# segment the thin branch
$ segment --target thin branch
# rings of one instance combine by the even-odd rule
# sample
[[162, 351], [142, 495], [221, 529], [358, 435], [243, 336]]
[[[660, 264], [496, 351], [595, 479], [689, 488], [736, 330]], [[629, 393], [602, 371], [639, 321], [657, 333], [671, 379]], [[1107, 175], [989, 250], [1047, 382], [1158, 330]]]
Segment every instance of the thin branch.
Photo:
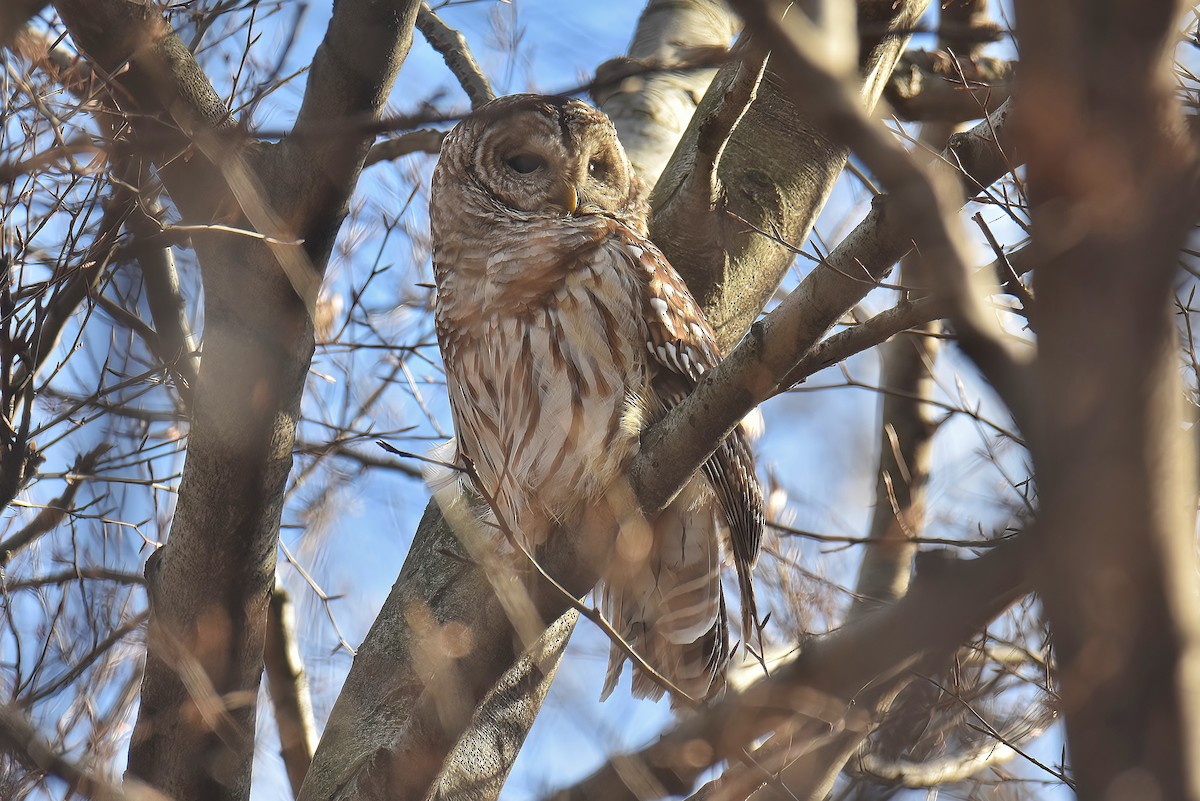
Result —
[[[964, 781], [984, 770], [997, 767], [1022, 754], [1019, 746], [1023, 742], [1035, 739], [1045, 731], [1045, 726], [1032, 726], [1022, 723], [1009, 731], [989, 733], [989, 737], [963, 753], [951, 753], [940, 758], [922, 761], [903, 759], [886, 759], [872, 752], [861, 753], [856, 760], [858, 769], [874, 778], [888, 784], [917, 789], [931, 788]], [[1057, 777], [1071, 784], [1061, 773]]]
[[442, 141], [446, 135], [445, 131], [434, 129], [418, 129], [375, 143], [365, 158], [364, 169], [379, 162], [393, 160], [414, 153], [438, 154]]
[[47, 684], [41, 686], [27, 696], [21, 699], [24, 704], [31, 706], [35, 703], [53, 696], [65, 687], [73, 683], [97, 660], [104, 655], [120, 641], [130, 634], [142, 628], [149, 617], [148, 611], [142, 611], [115, 628], [62, 674]]
[[1022, 281], [1018, 272], [1001, 246], [980, 212], [975, 214], [971, 218], [981, 230], [996, 257], [997, 275], [1000, 280], [1000, 288], [1019, 300], [1025, 317], [1033, 326], [1033, 319], [1035, 303], [1031, 292]]
[[264, 662], [269, 694], [273, 705], [280, 742], [281, 755], [291, 786], [293, 797], [298, 797], [303, 780], [308, 771], [318, 738], [309, 688], [295, 637], [295, 616], [288, 594], [277, 585], [272, 594], [268, 614], [267, 630], [264, 648]]
[[940, 298], [925, 297], [917, 300], [905, 300], [865, 321], [830, 336], [815, 346], [780, 380], [777, 392], [784, 392], [801, 383], [818, 371], [845, 360], [852, 356], [882, 344], [899, 334], [945, 316], [949, 305]]
[[[155, 327], [159, 351], [156, 355], [181, 379], [182, 395], [188, 402], [195, 386], [199, 371], [198, 347], [187, 314], [187, 305], [183, 295], [172, 249], [168, 245], [139, 252], [138, 262], [142, 272], [147, 302]], [[125, 223], [135, 238], [149, 238], [164, 231], [157, 219], [163, 209], [157, 198], [146, 197], [144, 192], [141, 201]]]
[[432, 48], [441, 54], [447, 66], [454, 75], [470, 100], [472, 108], [478, 108], [495, 97], [495, 93], [471, 51], [464, 35], [448, 25], [431, 9], [427, 2], [423, 2], [417, 14], [416, 25]]

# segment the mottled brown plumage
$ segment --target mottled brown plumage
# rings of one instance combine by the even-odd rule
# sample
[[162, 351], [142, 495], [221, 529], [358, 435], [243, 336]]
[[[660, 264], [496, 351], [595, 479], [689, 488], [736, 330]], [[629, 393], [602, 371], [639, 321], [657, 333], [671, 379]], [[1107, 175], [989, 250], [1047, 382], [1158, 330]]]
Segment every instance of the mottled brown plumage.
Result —
[[[641, 433], [683, 399], [720, 357], [711, 328], [678, 275], [645, 236], [645, 209], [636, 180], [607, 116], [574, 99], [518, 94], [491, 102], [467, 118], [446, 137], [433, 180], [431, 211], [437, 291], [436, 319], [456, 435], [449, 458], [471, 467], [482, 493], [522, 543], [532, 550], [553, 534], [568, 535], [590, 504], [597, 503], [624, 473], [638, 449]], [[748, 444], [740, 430], [731, 435], [666, 510], [653, 520], [623, 527], [601, 597], [606, 616], [648, 663], [694, 697], [708, 697], [722, 688], [729, 647], [720, 567], [727, 551], [737, 569], [745, 622], [753, 620], [751, 574], [762, 532], [762, 500]], [[659, 697], [659, 687], [637, 672], [633, 688], [638, 695]], [[615, 648], [604, 695], [612, 690], [623, 660]]]

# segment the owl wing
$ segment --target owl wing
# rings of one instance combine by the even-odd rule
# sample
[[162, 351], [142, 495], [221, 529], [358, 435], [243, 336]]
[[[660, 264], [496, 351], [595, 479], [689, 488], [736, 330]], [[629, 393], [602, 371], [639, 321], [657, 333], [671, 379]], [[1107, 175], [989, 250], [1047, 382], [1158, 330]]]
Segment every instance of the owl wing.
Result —
[[[643, 283], [643, 313], [652, 365], [652, 386], [665, 412], [679, 404], [695, 387], [705, 372], [720, 362], [721, 354], [713, 330], [680, 276], [652, 243], [621, 225], [617, 233], [622, 239], [623, 251], [633, 264]], [[739, 427], [726, 437], [701, 468], [714, 491], [729, 528], [730, 542], [742, 600], [744, 636], [749, 636], [757, 616], [752, 583], [752, 571], [759, 552], [764, 524], [762, 491], [755, 472], [753, 457], [745, 432]]]

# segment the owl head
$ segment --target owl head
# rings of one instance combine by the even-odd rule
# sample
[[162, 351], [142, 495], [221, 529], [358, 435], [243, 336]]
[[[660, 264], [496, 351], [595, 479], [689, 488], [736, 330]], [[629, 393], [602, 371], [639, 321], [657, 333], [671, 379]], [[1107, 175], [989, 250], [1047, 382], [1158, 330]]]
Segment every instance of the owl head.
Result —
[[494, 99], [462, 120], [445, 138], [433, 181], [434, 202], [456, 193], [468, 193], [522, 217], [567, 217], [590, 213], [607, 213], [623, 217], [642, 217], [641, 185], [635, 177], [612, 124], [605, 114], [576, 99], [560, 96], [520, 94]]

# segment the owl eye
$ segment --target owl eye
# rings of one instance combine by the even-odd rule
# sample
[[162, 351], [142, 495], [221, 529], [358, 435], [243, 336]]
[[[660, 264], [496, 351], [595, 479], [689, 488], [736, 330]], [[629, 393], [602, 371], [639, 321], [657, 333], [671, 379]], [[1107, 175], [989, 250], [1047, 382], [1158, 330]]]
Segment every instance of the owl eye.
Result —
[[588, 171], [590, 176], [598, 180], [603, 180], [607, 178], [609, 173], [609, 167], [607, 162], [598, 159], [594, 159], [589, 162]]
[[533, 154], [523, 153], [514, 156], [505, 160], [505, 164], [514, 171], [520, 174], [530, 174], [544, 167], [546, 163], [542, 157]]

